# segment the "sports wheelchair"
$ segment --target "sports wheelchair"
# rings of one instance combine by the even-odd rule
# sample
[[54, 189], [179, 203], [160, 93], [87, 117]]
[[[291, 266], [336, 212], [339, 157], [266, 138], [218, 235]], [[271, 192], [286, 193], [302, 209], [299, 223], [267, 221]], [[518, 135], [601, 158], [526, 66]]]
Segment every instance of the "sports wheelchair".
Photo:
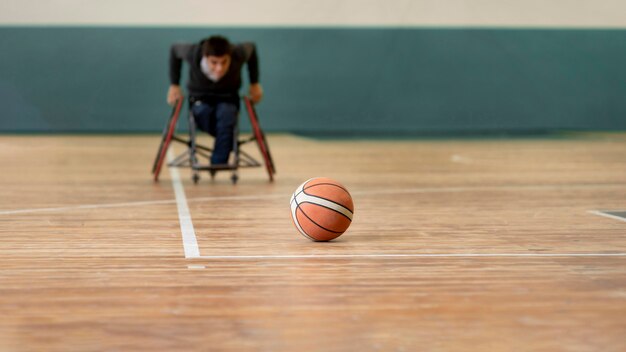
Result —
[[[194, 183], [198, 183], [201, 171], [208, 171], [213, 180], [218, 171], [230, 171], [232, 183], [236, 184], [239, 178], [238, 173], [238, 168], [259, 167], [263, 165], [249, 154], [243, 151], [241, 147], [250, 142], [256, 142], [260, 152], [269, 177], [269, 181], [273, 182], [276, 171], [265, 135], [261, 129], [256, 111], [253, 102], [247, 97], [243, 98], [246, 112], [249, 118], [252, 130], [252, 135], [242, 140], [239, 135], [239, 117], [234, 128], [233, 148], [230, 160], [227, 164], [210, 165], [210, 160], [212, 149], [206, 146], [196, 143], [196, 123], [192, 112], [191, 99], [188, 106], [189, 134], [189, 139], [178, 137], [175, 133], [177, 123], [182, 109], [184, 98], [179, 99], [175, 104], [163, 132], [159, 148], [153, 164], [152, 171], [155, 183], [157, 181], [171, 141], [175, 141], [187, 145], [187, 150], [168, 163], [168, 167], [190, 167], [192, 171], [192, 179]], [[200, 162], [201, 158], [206, 158], [207, 162]]]

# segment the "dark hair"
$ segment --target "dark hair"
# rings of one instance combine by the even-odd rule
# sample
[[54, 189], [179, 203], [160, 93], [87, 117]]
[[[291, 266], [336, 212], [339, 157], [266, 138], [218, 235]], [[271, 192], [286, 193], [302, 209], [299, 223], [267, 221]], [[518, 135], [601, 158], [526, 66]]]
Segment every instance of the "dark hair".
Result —
[[212, 36], [202, 42], [202, 52], [203, 56], [218, 56], [218, 57], [231, 54], [231, 45], [227, 38], [218, 35]]

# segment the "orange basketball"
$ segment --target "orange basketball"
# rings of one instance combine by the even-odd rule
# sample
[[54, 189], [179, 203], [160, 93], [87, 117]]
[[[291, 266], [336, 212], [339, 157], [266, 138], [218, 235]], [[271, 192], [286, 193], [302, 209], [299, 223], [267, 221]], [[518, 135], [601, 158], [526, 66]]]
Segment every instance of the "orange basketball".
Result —
[[307, 180], [296, 189], [291, 198], [291, 213], [294, 224], [301, 234], [314, 241], [329, 241], [341, 235], [347, 230], [351, 223], [353, 217], [354, 209], [353, 200], [347, 189], [337, 181], [327, 178], [319, 177]]

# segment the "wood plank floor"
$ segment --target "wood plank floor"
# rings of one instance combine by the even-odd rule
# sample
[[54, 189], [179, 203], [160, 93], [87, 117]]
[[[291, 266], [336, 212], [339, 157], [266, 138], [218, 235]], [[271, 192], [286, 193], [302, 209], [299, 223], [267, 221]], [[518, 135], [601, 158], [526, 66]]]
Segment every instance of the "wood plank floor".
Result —
[[[571, 133], [548, 138], [379, 140], [320, 140], [287, 135], [268, 136], [278, 173], [273, 184], [261, 168], [239, 170], [240, 182], [232, 186], [228, 173], [219, 173], [213, 182], [206, 173], [195, 186], [188, 169], [179, 169], [180, 180], [165, 167], [157, 184], [149, 173], [159, 140], [157, 135], [119, 136], [0, 136], [0, 351], [126, 351], [130, 350], [209, 351], [625, 351], [626, 342], [626, 222], [592, 213], [599, 210], [626, 210], [626, 133]], [[351, 191], [355, 204], [355, 220], [346, 234], [329, 243], [313, 243], [298, 234], [290, 219], [289, 198], [299, 184], [315, 175], [337, 179]], [[181, 181], [200, 255], [186, 258], [174, 186]], [[254, 146], [248, 146], [249, 153], [258, 156]]]

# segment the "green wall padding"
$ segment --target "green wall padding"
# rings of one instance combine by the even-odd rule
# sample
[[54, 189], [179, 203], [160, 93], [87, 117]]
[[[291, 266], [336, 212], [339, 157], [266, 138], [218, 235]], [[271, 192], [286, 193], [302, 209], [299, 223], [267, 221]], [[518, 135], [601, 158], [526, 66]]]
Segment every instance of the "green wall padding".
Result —
[[626, 130], [626, 30], [517, 29], [359, 28], [236, 28], [0, 27], [0, 132], [161, 132], [170, 109], [165, 103], [168, 51], [172, 42], [195, 41], [215, 33], [223, 34], [235, 41], [256, 41], [259, 50], [261, 65], [261, 80], [267, 96], [258, 109], [265, 131], [393, 133], [451, 131], [515, 131], [561, 129]]

